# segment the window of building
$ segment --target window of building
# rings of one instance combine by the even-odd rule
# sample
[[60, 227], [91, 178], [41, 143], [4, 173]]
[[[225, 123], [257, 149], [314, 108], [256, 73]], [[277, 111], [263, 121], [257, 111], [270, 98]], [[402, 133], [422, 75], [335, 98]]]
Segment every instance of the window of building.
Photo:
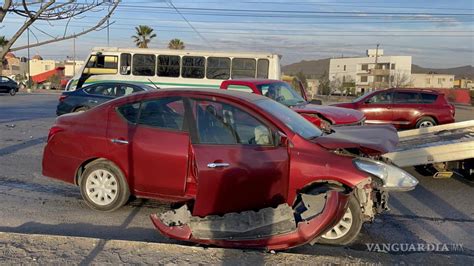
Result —
[[259, 59], [257, 63], [257, 78], [264, 78], [264, 79], [268, 78], [269, 68], [269, 60], [267, 59]]
[[131, 54], [127, 53], [122, 53], [120, 57], [120, 74], [123, 75], [129, 75], [131, 72]]
[[395, 64], [391, 64], [391, 69], [393, 70], [397, 69], [396, 68]]
[[50, 65], [45, 65], [45, 71], [47, 71], [51, 70], [51, 69]]
[[158, 58], [157, 74], [158, 76], [167, 77], [179, 77], [180, 73], [180, 56], [164, 55], [159, 55]]
[[368, 82], [368, 76], [360, 76], [360, 81], [363, 82]]
[[197, 104], [194, 104], [197, 110], [195, 110], [199, 143], [208, 144], [220, 144], [227, 145], [232, 144], [255, 145], [273, 145], [273, 139], [270, 129], [264, 124], [250, 114], [234, 106], [224, 103], [219, 102], [203, 101], [197, 100]]
[[256, 61], [255, 59], [247, 58], [234, 58], [232, 61], [232, 77], [233, 79], [240, 78], [255, 78], [256, 76]]
[[346, 65], [344, 65], [343, 68], [344, 71], [346, 71]]
[[390, 81], [393, 83], [395, 79], [395, 77], [394, 76], [390, 76]]
[[187, 127], [184, 126], [184, 108], [183, 99], [180, 97], [165, 97], [167, 98], [162, 98], [143, 102], [141, 105], [141, 109], [138, 121], [138, 124], [154, 127], [165, 129], [184, 131], [187, 131]]
[[231, 59], [226, 57], [208, 57], [207, 60], [207, 68], [206, 77], [209, 79], [221, 79], [225, 80], [230, 78], [230, 69]]
[[193, 78], [200, 79], [204, 78], [205, 74], [205, 57], [191, 56], [184, 56], [182, 59], [182, 77], [187, 78]]
[[368, 71], [368, 64], [362, 64], [361, 67], [362, 70]]
[[438, 78], [438, 84], [442, 84], [442, 79], [440, 78]]
[[426, 83], [429, 84], [431, 83], [431, 79], [430, 78], [426, 78]]
[[156, 57], [155, 55], [143, 54], [134, 54], [133, 57], [132, 74], [138, 76], [155, 76]]

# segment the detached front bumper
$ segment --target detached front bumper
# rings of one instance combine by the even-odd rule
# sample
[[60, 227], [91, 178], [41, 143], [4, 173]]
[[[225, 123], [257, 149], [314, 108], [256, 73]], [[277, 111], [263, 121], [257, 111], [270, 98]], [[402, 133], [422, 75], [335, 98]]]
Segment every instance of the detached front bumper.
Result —
[[[228, 223], [235, 223], [243, 213], [233, 213], [234, 220], [225, 224], [210, 224], [209, 234], [198, 233], [198, 226], [192, 225], [192, 222], [176, 225], [164, 220], [156, 214], [151, 214], [151, 220], [158, 231], [168, 237], [179, 240], [186, 241], [208, 245], [213, 245], [232, 248], [261, 248], [269, 250], [283, 250], [306, 244], [331, 228], [341, 219], [346, 210], [350, 194], [338, 191], [327, 191], [325, 198], [324, 207], [320, 213], [313, 217], [307, 220], [295, 221], [293, 215], [293, 211], [286, 203], [282, 208], [278, 207], [277, 209], [290, 210], [286, 214], [291, 216], [292, 220], [285, 219], [284, 223], [274, 224], [265, 224], [266, 232], [273, 232], [270, 234], [251, 234], [256, 231], [255, 226], [249, 225], [244, 225], [242, 231], [242, 225], [237, 222], [237, 225]], [[253, 227], [246, 231], [245, 226]], [[183, 215], [179, 214], [181, 218], [187, 219]], [[257, 214], [261, 211], [252, 213], [251, 215]], [[211, 218], [211, 222], [218, 219]], [[294, 224], [287, 222], [291, 220]], [[269, 220], [274, 222], [274, 218]], [[196, 218], [199, 219], [207, 219], [205, 218]], [[268, 229], [269, 226], [273, 228]]]

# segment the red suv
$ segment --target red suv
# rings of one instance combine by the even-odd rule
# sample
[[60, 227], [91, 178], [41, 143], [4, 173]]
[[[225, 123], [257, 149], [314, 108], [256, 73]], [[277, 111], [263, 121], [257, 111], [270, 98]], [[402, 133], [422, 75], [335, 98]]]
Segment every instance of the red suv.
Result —
[[394, 88], [392, 89], [380, 90], [369, 93], [362, 96], [349, 103], [344, 103], [334, 104], [334, 106], [356, 109], [364, 112], [367, 124], [376, 124], [389, 123], [400, 129], [427, 127], [455, 122], [455, 109], [454, 105], [448, 103], [443, 94], [434, 90], [416, 89]]
[[410, 190], [416, 186], [417, 180], [399, 168], [364, 157], [359, 157], [354, 153], [382, 154], [394, 148], [398, 139], [394, 127], [386, 125], [368, 127], [358, 126], [337, 128], [330, 134], [326, 134], [294, 111], [266, 97], [242, 92], [207, 89], [164, 89], [159, 91], [133, 94], [110, 101], [85, 112], [60, 116], [50, 131], [43, 158], [43, 174], [78, 185], [85, 202], [96, 210], [111, 211], [120, 207], [128, 201], [130, 195], [180, 203], [180, 208], [152, 216], [153, 223], [160, 232], [175, 239], [231, 247], [283, 249], [317, 241], [334, 244], [347, 244], [357, 237], [363, 222], [373, 220], [375, 215], [386, 208], [388, 190]]

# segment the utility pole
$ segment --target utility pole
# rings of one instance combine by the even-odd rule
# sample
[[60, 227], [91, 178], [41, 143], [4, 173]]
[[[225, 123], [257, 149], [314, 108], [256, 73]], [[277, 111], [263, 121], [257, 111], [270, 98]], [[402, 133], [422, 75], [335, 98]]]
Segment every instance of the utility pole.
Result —
[[375, 63], [374, 69], [373, 82], [373, 89], [376, 89], [376, 80], [377, 74], [376, 76], [378, 64], [378, 51], [380, 44], [377, 44], [376, 46]]
[[28, 89], [31, 89], [31, 77], [30, 60], [31, 60], [30, 55], [30, 37], [29, 32], [30, 34], [30, 30], [28, 27], [27, 32], [27, 42], [28, 46], [27, 53], [27, 61], [28, 59], [27, 68], [28, 68], [27, 83]]
[[73, 77], [75, 76], [76, 70], [76, 44], [75, 42], [76, 38], [73, 38]]
[[109, 38], [111, 36], [109, 34], [109, 30], [110, 24], [109, 23], [109, 19], [107, 19], [107, 47], [111, 46], [110, 45], [109, 39], [110, 40]]

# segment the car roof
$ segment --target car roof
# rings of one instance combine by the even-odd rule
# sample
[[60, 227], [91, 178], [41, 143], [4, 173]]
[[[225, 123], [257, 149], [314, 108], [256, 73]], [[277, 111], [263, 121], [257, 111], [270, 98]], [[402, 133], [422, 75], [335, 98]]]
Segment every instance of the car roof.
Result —
[[276, 83], [283, 82], [285, 81], [270, 79], [256, 79], [250, 78], [248, 79], [234, 79], [226, 81], [227, 82], [232, 83], [232, 81], [241, 82], [245, 82], [254, 84], [259, 85], [259, 84], [263, 84]]
[[121, 81], [117, 82], [113, 81], [109, 81], [107, 82], [95, 82], [91, 84], [87, 84], [87, 85], [80, 88], [80, 89], [84, 89], [90, 86], [101, 84], [109, 84], [126, 85], [131, 85], [138, 86], [145, 89], [157, 89], [151, 84], [146, 84], [138, 82], [125, 82]]
[[426, 93], [439, 94], [443, 94], [440, 92], [432, 89], [416, 88], [387, 88], [389, 89], [384, 89], [373, 91], [375, 94], [375, 92], [390, 91], [398, 91], [415, 92], [419, 93], [421, 92]]
[[138, 96], [139, 95], [156, 96], [160, 96], [163, 94], [181, 94], [201, 96], [215, 96], [227, 98], [233, 98], [239, 100], [243, 100], [249, 102], [253, 102], [264, 99], [268, 99], [269, 98], [256, 94], [242, 91], [230, 90], [222, 90], [215, 88], [168, 88], [164, 89], [154, 90], [149, 91], [141, 92], [125, 96], [125, 98]]

